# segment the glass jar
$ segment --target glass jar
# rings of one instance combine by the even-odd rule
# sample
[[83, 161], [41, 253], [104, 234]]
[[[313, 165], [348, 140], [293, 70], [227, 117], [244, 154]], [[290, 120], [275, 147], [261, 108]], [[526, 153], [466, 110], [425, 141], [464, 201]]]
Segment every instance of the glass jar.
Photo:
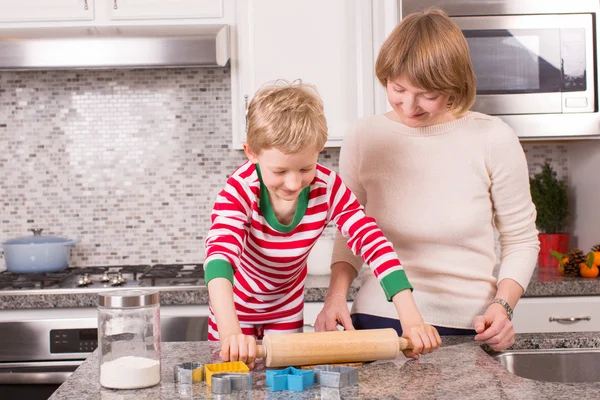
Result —
[[108, 292], [100, 293], [98, 299], [98, 330], [100, 377], [100, 384], [105, 387], [115, 389], [132, 389], [148, 387], [159, 383], [161, 372], [160, 363], [161, 357], [159, 293], [155, 291], [141, 290], [116, 290]]

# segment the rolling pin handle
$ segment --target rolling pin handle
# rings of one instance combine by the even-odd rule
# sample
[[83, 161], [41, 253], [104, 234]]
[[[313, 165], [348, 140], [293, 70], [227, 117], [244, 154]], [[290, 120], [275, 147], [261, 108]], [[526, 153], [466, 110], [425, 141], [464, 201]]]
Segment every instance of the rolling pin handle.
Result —
[[413, 347], [413, 345], [410, 339], [409, 339], [401, 337], [398, 338], [399, 342], [399, 351], [408, 350], [412, 349]]
[[266, 347], [263, 345], [257, 345], [257, 353], [256, 358], [265, 358], [266, 356]]

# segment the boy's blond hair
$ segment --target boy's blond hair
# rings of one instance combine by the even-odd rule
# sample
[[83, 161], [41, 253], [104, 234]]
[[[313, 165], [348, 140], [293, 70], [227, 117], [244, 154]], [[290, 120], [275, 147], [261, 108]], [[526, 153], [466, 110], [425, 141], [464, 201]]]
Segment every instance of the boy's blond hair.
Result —
[[275, 148], [284, 153], [295, 153], [311, 147], [320, 152], [324, 147], [327, 137], [327, 125], [322, 102], [314, 86], [295, 82], [291, 83], [279, 80], [274, 83], [260, 89], [253, 98], [249, 105], [247, 117], [247, 143], [251, 150], [257, 154], [264, 150]]
[[429, 9], [422, 12], [407, 15], [392, 32], [381, 47], [375, 66], [376, 74], [381, 84], [385, 87], [388, 82], [403, 76], [414, 86], [429, 91], [450, 95], [449, 111], [454, 114], [460, 114], [468, 111], [475, 101], [476, 89], [476, 80], [470, 59], [468, 44], [461, 30], [441, 9]]

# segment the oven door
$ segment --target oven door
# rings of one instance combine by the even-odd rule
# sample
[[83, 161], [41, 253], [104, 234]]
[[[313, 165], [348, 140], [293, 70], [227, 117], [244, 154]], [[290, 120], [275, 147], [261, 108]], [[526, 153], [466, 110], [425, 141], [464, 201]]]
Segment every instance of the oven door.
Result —
[[19, 363], [0, 363], [0, 399], [12, 399], [23, 398], [29, 400], [47, 400], [52, 394], [75, 370], [84, 360], [74, 360], [72, 361], [25, 362]]
[[592, 14], [563, 14], [559, 15], [511, 15], [452, 17], [463, 32], [469, 44], [471, 58], [477, 81], [477, 96], [473, 110], [494, 115], [582, 113], [595, 112], [593, 22]]

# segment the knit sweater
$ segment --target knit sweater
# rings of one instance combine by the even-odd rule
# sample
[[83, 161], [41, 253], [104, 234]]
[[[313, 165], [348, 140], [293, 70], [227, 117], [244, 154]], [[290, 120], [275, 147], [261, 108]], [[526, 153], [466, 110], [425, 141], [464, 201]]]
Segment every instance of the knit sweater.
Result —
[[[426, 322], [433, 325], [458, 328], [473, 328], [473, 317], [485, 312], [497, 290], [497, 282], [509, 277], [526, 289], [536, 263], [539, 245], [535, 223], [536, 211], [531, 199], [527, 166], [523, 150], [514, 132], [499, 118], [471, 112], [458, 120], [423, 128], [410, 128], [383, 115], [372, 116], [359, 121], [344, 142], [340, 157], [340, 176], [364, 206], [367, 214], [373, 216], [403, 262], [406, 273], [414, 288], [414, 298]], [[352, 312], [397, 319], [396, 308], [388, 302], [372, 274], [368, 271], [363, 274], [361, 287], [353, 305]], [[337, 237], [332, 262], [347, 261], [359, 271], [362, 264]], [[501, 250], [498, 280], [493, 274], [496, 264], [494, 225], [499, 232]]]
[[257, 325], [291, 320], [302, 321], [303, 293], [308, 254], [330, 221], [334, 223], [344, 238], [344, 244], [350, 247], [353, 254], [360, 255], [371, 268], [388, 299], [401, 290], [412, 288], [392, 247], [372, 218], [366, 216], [362, 207], [337, 174], [321, 165], [317, 165], [315, 177], [309, 186], [300, 193], [294, 218], [291, 224], [285, 225], [279, 223], [272, 208], [267, 188], [263, 185], [258, 165], [246, 162], [229, 177], [226, 185], [217, 198], [211, 216], [212, 224], [206, 239], [206, 257], [204, 265], [207, 283], [216, 277], [226, 277], [232, 281], [236, 311], [240, 322]]

